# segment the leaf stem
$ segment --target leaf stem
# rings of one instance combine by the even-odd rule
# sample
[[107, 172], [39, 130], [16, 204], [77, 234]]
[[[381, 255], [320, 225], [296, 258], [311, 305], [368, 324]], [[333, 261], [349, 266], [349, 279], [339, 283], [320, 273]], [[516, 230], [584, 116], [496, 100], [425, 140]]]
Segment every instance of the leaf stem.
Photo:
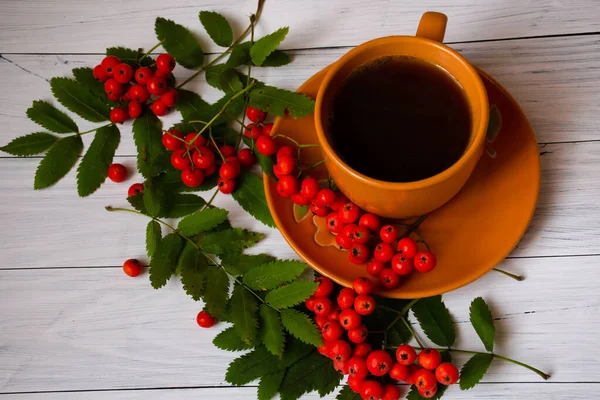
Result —
[[164, 40], [162, 40], [154, 46], [139, 58], [139, 60], [137, 60], [138, 64], [145, 58], [153, 51], [159, 47], [163, 42], [164, 44]]
[[82, 135], [93, 132], [97, 131], [99, 129], [113, 125], [115, 124], [111, 122], [111, 123], [106, 124], [99, 127], [94, 128], [90, 130], [82, 132], [79, 132], [78, 135]]
[[413, 299], [404, 307], [400, 310], [398, 310], [388, 307], [381, 305], [377, 305], [377, 308], [380, 309], [386, 310], [397, 314], [403, 316], [408, 312], [413, 305], [417, 303], [420, 299]]
[[212, 132], [212, 127], [210, 127], [209, 130], [209, 137], [214, 146], [221, 158], [224, 163], [226, 161], [225, 158], [216, 142], [215, 141]]
[[424, 347], [423, 343], [420, 340], [416, 334], [410, 323], [402, 316], [400, 316], [401, 319], [404, 324], [412, 335], [415, 340], [418, 344], [421, 349], [425, 348]]
[[202, 209], [204, 209], [210, 207], [212, 203], [219, 191], [218, 187], [213, 194], [208, 202], [209, 203], [206, 203]]
[[497, 268], [493, 268], [494, 271], [501, 273], [509, 277], [518, 281], [523, 281], [525, 278], [522, 276], [510, 273], [504, 270]]

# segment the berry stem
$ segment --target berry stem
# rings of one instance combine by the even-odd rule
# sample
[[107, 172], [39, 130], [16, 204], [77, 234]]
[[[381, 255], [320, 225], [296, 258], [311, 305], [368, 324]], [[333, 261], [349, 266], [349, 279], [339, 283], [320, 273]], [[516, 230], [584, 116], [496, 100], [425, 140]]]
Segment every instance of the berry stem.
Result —
[[523, 281], [525, 278], [522, 276], [510, 273], [504, 270], [497, 268], [493, 268], [494, 271], [501, 273], [509, 277], [518, 281]]
[[244, 122], [237, 117], [227, 112], [224, 113], [229, 117], [229, 118], [238, 123], [241, 125], [243, 129], [246, 129], [247, 127]]
[[397, 314], [401, 316], [404, 316], [410, 309], [413, 305], [417, 303], [420, 299], [413, 299], [404, 307], [399, 311], [395, 309], [380, 305], [377, 306], [377, 308], [389, 311]]
[[407, 229], [403, 234], [401, 238], [407, 237], [420, 226], [423, 221], [427, 218], [429, 214], [424, 214], [419, 217], [416, 221], [409, 225]]
[[211, 207], [212, 203], [219, 191], [218, 187], [214, 192], [210, 199], [209, 199], [208, 203], [205, 204], [202, 209], [203, 211], [203, 209]]
[[111, 123], [106, 124], [99, 127], [94, 128], [90, 130], [78, 133], [78, 135], [82, 135], [97, 131], [99, 129], [113, 125], [115, 124], [111, 122]]
[[418, 344], [420, 348], [424, 348], [424, 346], [416, 334], [410, 323], [402, 316], [400, 316], [401, 319], [404, 324], [412, 335], [415, 340]]
[[161, 41], [154, 46], [144, 54], [137, 60], [138, 66], [141, 61], [142, 60], [148, 56], [149, 56], [149, 54], [160, 46], [161, 46], [164, 41], [165, 40]]
[[215, 141], [212, 132], [212, 127], [210, 127], [209, 130], [209, 137], [214, 146], [221, 158], [224, 163], [226, 161], [224, 156], [219, 148], [219, 147]]

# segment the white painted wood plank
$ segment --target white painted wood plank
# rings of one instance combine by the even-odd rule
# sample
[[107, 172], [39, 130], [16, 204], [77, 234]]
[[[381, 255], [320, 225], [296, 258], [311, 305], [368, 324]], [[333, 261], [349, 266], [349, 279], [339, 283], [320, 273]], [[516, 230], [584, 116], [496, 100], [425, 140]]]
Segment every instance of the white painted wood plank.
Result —
[[[1, 400], [79, 400], [83, 398], [87, 400], [136, 400], [142, 398], [146, 400], [171, 399], [184, 400], [191, 400], [225, 398], [229, 400], [241, 400], [256, 399], [256, 389], [251, 387], [230, 387], [222, 388], [174, 389], [122, 391], [61, 393], [19, 394], [0, 395]], [[481, 400], [525, 398], [529, 400], [557, 400], [561, 399], [586, 400], [597, 398], [595, 394], [598, 389], [598, 384], [591, 383], [569, 384], [561, 383], [555, 384], [517, 383], [505, 383], [491, 384], [487, 383], [480, 385], [469, 391], [460, 391], [458, 387], [453, 387], [448, 390], [445, 398], [455, 400], [477, 399]], [[316, 400], [321, 398], [316, 394], [312, 393], [302, 397], [302, 400]], [[337, 392], [322, 398], [326, 400], [334, 400]], [[403, 386], [400, 393], [405, 394], [409, 389]]]
[[[0, 392], [213, 386], [224, 385], [223, 378], [228, 364], [235, 355], [216, 349], [210, 342], [221, 327], [205, 330], [196, 326], [194, 316], [202, 307], [184, 295], [179, 282], [173, 281], [159, 291], [152, 290], [145, 275], [133, 280], [125, 276], [118, 268], [84, 268], [78, 269], [0, 271]], [[473, 297], [484, 296], [497, 318], [496, 353], [516, 358], [551, 373], [553, 382], [597, 382], [596, 370], [600, 367], [600, 350], [596, 333], [600, 327], [600, 291], [596, 283], [597, 267], [600, 257], [510, 259], [503, 267], [528, 276], [524, 282], [517, 282], [496, 273], [489, 274], [467, 287], [446, 295], [445, 300], [457, 324], [458, 334], [457, 348], [479, 350], [484, 348], [468, 322], [468, 307]], [[494, 362], [485, 382], [543, 382], [535, 374], [511, 364]]]
[[[512, 93], [521, 104], [533, 125], [539, 142], [594, 140], [598, 139], [600, 103], [600, 36], [575, 37], [522, 40], [466, 44], [456, 46], [467, 58], [493, 75]], [[72, 68], [84, 66], [93, 66], [99, 62], [101, 56], [80, 55], [8, 55], [0, 59], [0, 87], [5, 88], [0, 94], [0, 143], [4, 144], [14, 137], [42, 129], [26, 118], [25, 112], [33, 100], [40, 98], [52, 100], [49, 85], [44, 81], [54, 76], [69, 75]], [[294, 90], [316, 72], [335, 61], [349, 49], [345, 48], [291, 52], [295, 62], [282, 68], [254, 69], [258, 78], [276, 86]], [[202, 76], [188, 86], [211, 102], [220, 97], [221, 93], [205, 84]], [[124, 136], [117, 154], [136, 154], [128, 123], [123, 126]], [[166, 126], [178, 121], [179, 113], [173, 113], [164, 118]], [[177, 67], [176, 73], [179, 80], [191, 75], [189, 71]], [[95, 125], [78, 119], [81, 128], [87, 130]]]
[[[378, 0], [367, 3], [360, 0], [308, 1], [280, 0], [266, 2], [262, 19], [257, 30], [258, 35], [271, 32], [282, 26], [291, 26], [291, 32], [284, 44], [285, 48], [297, 48], [354, 45], [379, 36], [414, 34], [420, 17], [424, 11], [433, 10], [443, 12], [449, 16], [449, 22], [446, 41], [462, 41], [598, 31], [600, 27], [600, 10], [594, 0], [532, 0], [525, 2], [517, 0], [493, 0], [482, 2], [463, 0], [428, 0], [414, 3]], [[72, 0], [58, 2], [51, 0], [22, 1], [18, 0], [5, 0], [0, 5], [0, 53], [10, 52], [15, 53], [65, 53], [102, 52], [106, 47], [119, 44], [131, 47], [150, 47], [155, 44], [154, 21], [157, 16], [169, 18], [189, 27], [202, 37], [205, 50], [210, 51], [218, 50], [209, 41], [198, 20], [198, 11], [207, 9], [221, 12], [233, 21], [237, 32], [241, 32], [247, 24], [246, 17], [255, 10], [256, 0], [193, 1], [189, 0], [170, 1], [167, 8], [164, 1], [124, 2], [117, 0], [107, 0], [103, 2]]]

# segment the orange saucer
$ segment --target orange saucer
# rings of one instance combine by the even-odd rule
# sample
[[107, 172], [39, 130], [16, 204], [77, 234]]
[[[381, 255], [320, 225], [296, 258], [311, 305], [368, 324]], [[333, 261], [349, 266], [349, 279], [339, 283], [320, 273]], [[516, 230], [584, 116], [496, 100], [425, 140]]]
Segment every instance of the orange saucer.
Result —
[[[466, 185], [449, 203], [431, 213], [418, 229], [438, 258], [437, 268], [426, 275], [414, 272], [403, 279], [398, 289], [377, 293], [383, 296], [397, 298], [421, 298], [449, 292], [476, 280], [497, 265], [512, 251], [523, 235], [534, 213], [540, 185], [539, 153], [533, 130], [519, 105], [509, 93], [491, 77], [480, 70], [488, 95], [496, 128], [488, 139], [487, 148]], [[325, 226], [319, 218], [309, 215], [297, 222], [291, 200], [279, 196], [275, 189], [275, 181], [265, 176], [265, 191], [269, 207], [278, 228], [291, 247], [315, 270], [342, 285], [349, 286], [356, 277], [367, 276], [365, 265], [356, 266], [348, 261], [348, 254], [330, 245], [333, 237], [318, 225]], [[296, 120], [290, 117], [280, 118], [275, 123], [274, 132], [284, 134], [303, 144], [318, 143], [312, 115], [305, 118]], [[298, 91], [315, 98], [326, 69], [309, 79]], [[315, 162], [322, 159], [319, 148], [302, 148], [302, 161]], [[320, 179], [326, 179], [328, 175], [322, 164], [310, 174]]]

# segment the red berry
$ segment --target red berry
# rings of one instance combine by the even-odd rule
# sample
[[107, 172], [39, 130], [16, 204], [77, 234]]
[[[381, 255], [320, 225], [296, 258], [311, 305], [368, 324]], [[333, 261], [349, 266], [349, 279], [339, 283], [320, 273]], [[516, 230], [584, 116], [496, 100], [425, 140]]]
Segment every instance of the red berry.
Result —
[[331, 300], [325, 297], [318, 297], [315, 301], [314, 310], [315, 314], [319, 315], [326, 316], [331, 312], [333, 308]]
[[394, 250], [392, 244], [381, 242], [375, 247], [373, 256], [377, 260], [385, 263], [390, 261], [394, 255]]
[[366, 295], [371, 294], [374, 288], [374, 284], [370, 279], [364, 277], [356, 278], [353, 282], [353, 288], [357, 295]]
[[[352, 246], [353, 245], [353, 241], [351, 239], [340, 234], [339, 234], [335, 237], [336, 243], [339, 247], [341, 249], [349, 250]], [[317, 206], [311, 205], [311, 210], [313, 209], [312, 208]]]
[[130, 82], [133, 76], [133, 70], [131, 66], [127, 64], [123, 63], [117, 65], [114, 69], [114, 79], [118, 82], [124, 84], [126, 84]]
[[369, 372], [364, 358], [354, 356], [348, 360], [349, 374], [358, 378], [363, 379], [367, 377]]
[[262, 129], [263, 128], [258, 125], [253, 123], [248, 125], [244, 131], [245, 136], [254, 140], [255, 140], [263, 134]]
[[392, 225], [386, 225], [381, 228], [380, 233], [381, 240], [386, 243], [393, 243], [398, 237], [398, 231], [396, 227]]
[[257, 161], [256, 157], [252, 151], [252, 150], [248, 148], [244, 148], [239, 151], [237, 155], [239, 161], [242, 166], [246, 168], [251, 168]]
[[344, 332], [341, 326], [338, 321], [331, 321], [331, 320], [326, 323], [322, 329], [322, 333], [323, 339], [333, 341], [341, 338]]
[[192, 157], [192, 161], [196, 167], [202, 169], [206, 169], [213, 165], [215, 161], [215, 155], [211, 150], [206, 147], [198, 147], [196, 151], [193, 152]]
[[386, 384], [384, 388], [384, 393], [381, 400], [399, 400], [401, 396], [400, 390], [399, 389], [396, 385], [390, 384]]
[[331, 321], [339, 321], [339, 314], [340, 314], [342, 310], [341, 309], [338, 305], [334, 305], [334, 309], [328, 314], [327, 318]]
[[364, 380], [355, 376], [351, 375], [349, 375], [347, 382], [351, 390], [356, 393], [360, 393], [360, 390], [364, 381]]
[[154, 76], [159, 77], [166, 79], [168, 79], [171, 74], [172, 73], [166, 72], [165, 72], [158, 70], [157, 69], [154, 75]]
[[325, 207], [323, 206], [328, 206], [330, 205], [335, 201], [336, 195], [334, 191], [328, 188], [325, 188], [320, 190], [317, 194], [317, 196], [313, 199], [313, 203], [318, 206]]
[[93, 70], [93, 74], [94, 78], [100, 81], [100, 82], [104, 82], [109, 78], [108, 75], [106, 75], [105, 71], [101, 65], [97, 65]]
[[246, 115], [250, 121], [255, 122], [261, 122], [265, 120], [267, 115], [267, 113], [249, 106], [249, 107], [246, 108]]
[[441, 362], [441, 356], [440, 352], [434, 349], [428, 349], [421, 350], [418, 357], [418, 361], [422, 368], [429, 370], [434, 370]]
[[[317, 349], [319, 352], [321, 354], [326, 357], [331, 358], [331, 353], [330, 355], [332, 344], [332, 342], [327, 341], [323, 341], [323, 345], [319, 347], [317, 347]], [[315, 317], [318, 318], [320, 317]]]
[[356, 227], [356, 225], [354, 224], [350, 224], [345, 226], [344, 227], [340, 233], [340, 235], [341, 235], [348, 238], [349, 239], [353, 242], [354, 242], [354, 234]]
[[129, 117], [134, 119], [139, 117], [142, 113], [142, 104], [134, 100], [131, 100], [128, 104], [128, 113]]
[[363, 244], [368, 242], [370, 235], [369, 231], [366, 227], [362, 226], [357, 226], [355, 229], [353, 234], [355, 243], [363, 243]]
[[126, 180], [127, 176], [127, 171], [126, 167], [121, 164], [116, 163], [111, 165], [110, 165], [108, 169], [108, 176], [113, 182], [117, 182], [118, 183], [123, 181]]
[[[330, 232], [335, 234], [340, 233], [344, 226], [338, 213], [334, 212], [331, 212], [327, 217], [326, 224], [327, 222], [327, 227]], [[311, 201], [307, 199], [306, 199], [309, 203]], [[304, 197], [301, 193], [300, 195], [304, 198]]]
[[333, 211], [339, 211], [348, 201], [347, 197], [340, 192], [337, 192], [335, 201], [329, 206]]
[[160, 96], [160, 100], [166, 105], [170, 107], [174, 106], [177, 103], [178, 99], [178, 93], [176, 89], [172, 88], [168, 88], [165, 92], [165, 93]]
[[415, 380], [414, 379], [416, 372], [420, 370], [420, 368], [415, 364], [412, 364], [408, 365], [409, 372], [408, 376], [405, 380], [406, 383], [410, 385], [415, 384]]
[[316, 299], [315, 295], [311, 296], [306, 300], [305, 301], [305, 305], [308, 310], [313, 311], [314, 311], [314, 306]]
[[241, 166], [239, 160], [234, 156], [230, 156], [225, 158], [225, 162], [232, 165], [236, 170], [236, 175], [239, 175], [241, 171]]
[[235, 190], [236, 184], [236, 183], [235, 179], [225, 179], [221, 177], [220, 177], [217, 184], [218, 186], [219, 191], [224, 194], [230, 194]]
[[223, 146], [219, 146], [219, 150], [223, 156], [223, 157], [227, 158], [228, 157], [235, 156], [236, 154], [235, 147], [234, 147], [230, 145], [221, 145]]
[[405, 365], [398, 363], [394, 363], [391, 370], [390, 370], [389, 374], [392, 379], [399, 381], [403, 381], [408, 378], [409, 374], [409, 368]]
[[198, 325], [204, 328], [209, 328], [213, 326], [216, 322], [216, 319], [206, 311], [202, 311], [198, 313], [197, 317], [197, 321]]
[[417, 354], [415, 350], [411, 346], [407, 344], [403, 344], [397, 348], [396, 353], [396, 358], [398, 362], [403, 365], [408, 366], [414, 363], [417, 358]]
[[339, 339], [331, 342], [331, 347], [330, 351], [331, 357], [334, 361], [346, 361], [350, 359], [352, 351], [351, 352], [351, 347], [349, 343], [343, 340]]
[[101, 65], [104, 70], [106, 76], [112, 77], [114, 74], [114, 70], [117, 65], [121, 64], [121, 60], [115, 56], [107, 56], [101, 61]]
[[209, 176], [213, 175], [216, 171], [216, 164], [213, 163], [211, 166], [203, 170], [205, 176]]
[[360, 392], [362, 400], [382, 400], [384, 392], [383, 386], [379, 382], [371, 380], [365, 380], [361, 386], [361, 390]]
[[368, 335], [368, 330], [366, 326], [364, 325], [360, 325], [359, 327], [348, 331], [348, 339], [352, 342], [358, 344], [358, 343], [362, 343], [367, 339]]
[[365, 263], [369, 257], [369, 251], [368, 247], [364, 244], [358, 243], [353, 243], [349, 250], [349, 259], [351, 263], [358, 265]]
[[[186, 141], [185, 147], [187, 148], [194, 147], [192, 148], [197, 148], [204, 147], [206, 144], [206, 139], [201, 135], [196, 134], [198, 133], [190, 133], [185, 136], [185, 143]], [[207, 150], [210, 151], [212, 155], [212, 150]], [[214, 154], [213, 156], [213, 162], [214, 160]]]
[[160, 71], [166, 73], [172, 72], [176, 65], [175, 59], [169, 54], [161, 54], [157, 57], [156, 62], [156, 68]]
[[271, 156], [276, 153], [278, 148], [278, 144], [274, 141], [272, 137], [265, 135], [261, 135], [256, 140], [255, 147], [259, 153], [265, 156]]
[[157, 116], [165, 116], [168, 111], [168, 107], [163, 103], [161, 99], [157, 99], [152, 103], [151, 108], [152, 112]]
[[[329, 211], [330, 210], [326, 207], [320, 207], [313, 204], [311, 204], [309, 208], [311, 212], [315, 215], [320, 217], [324, 217], [328, 215]], [[351, 241], [348, 245], [349, 246], [351, 245]], [[287, 176], [283, 176], [281, 179]]]
[[376, 232], [379, 230], [380, 224], [379, 218], [373, 214], [368, 213], [363, 215], [360, 219], [358, 224], [359, 226], [363, 226], [368, 229], [372, 232]]
[[172, 151], [178, 149], [183, 148], [184, 144], [180, 139], [182, 138], [183, 134], [177, 130], [173, 129], [163, 134], [162, 139], [162, 143], [165, 148]]
[[400, 239], [397, 245], [397, 249], [399, 253], [403, 255], [406, 259], [414, 258], [417, 253], [418, 249], [417, 244], [412, 238], [407, 237]]
[[128, 91], [128, 96], [131, 99], [141, 103], [145, 103], [150, 97], [150, 95], [144, 86], [140, 84], [134, 84]]
[[110, 111], [110, 120], [114, 123], [122, 123], [127, 119], [128, 115], [127, 111], [124, 108], [116, 107]]
[[112, 101], [114, 102], [118, 102], [121, 98], [122, 97], [118, 94], [107, 93], [107, 98]]
[[298, 182], [295, 177], [290, 175], [282, 176], [276, 186], [276, 189], [280, 196], [285, 197], [289, 197], [294, 193], [298, 192], [299, 186]]
[[424, 369], [420, 369], [415, 373], [413, 378], [418, 389], [423, 391], [430, 390], [437, 385], [437, 382], [434, 374], [430, 370]]
[[441, 364], [436, 368], [435, 373], [436, 378], [439, 383], [446, 385], [453, 385], [458, 381], [459, 377], [459, 372], [456, 366], [448, 362], [446, 362]]
[[292, 195], [290, 197], [293, 203], [302, 206], [309, 205], [311, 201], [305, 198], [298, 192], [299, 193], [295, 193]]
[[353, 357], [357, 357], [366, 358], [371, 351], [372, 351], [372, 346], [367, 343], [360, 343], [362, 344], [357, 344], [354, 348], [353, 353]]
[[399, 285], [400, 281], [399, 275], [394, 272], [391, 268], [384, 268], [381, 272], [379, 276], [380, 282], [383, 287], [387, 289], [394, 289]]
[[342, 218], [343, 222], [347, 224], [351, 224], [357, 221], [359, 217], [360, 213], [360, 209], [352, 202], [348, 202], [342, 206], [342, 207], [339, 211]]
[[329, 322], [329, 319], [325, 316], [321, 316], [317, 315], [314, 319], [316, 324], [319, 328], [319, 329], [323, 329], [325, 325]]
[[145, 186], [141, 183], [136, 183], [132, 185], [131, 185], [129, 189], [128, 190], [128, 197], [132, 197], [137, 195], [141, 193], [143, 193], [144, 187]]
[[370, 353], [367, 358], [367, 366], [371, 374], [378, 376], [382, 376], [388, 373], [393, 365], [393, 361], [391, 356], [387, 352], [383, 350], [377, 350]]
[[274, 165], [273, 168], [273, 172], [277, 179], [281, 179], [281, 178], [286, 175], [280, 172], [282, 171], [280, 170], [278, 165]]
[[221, 178], [228, 179], [232, 179], [238, 176], [240, 171], [234, 163], [231, 163], [227, 161], [225, 161], [221, 166], [219, 170], [219, 175]]
[[316, 197], [319, 192], [319, 184], [317, 180], [311, 177], [306, 177], [302, 182], [300, 192], [306, 199], [312, 200]]
[[159, 96], [165, 93], [168, 87], [166, 81], [163, 77], [153, 76], [148, 79], [146, 86], [148, 92], [152, 95]]
[[373, 297], [369, 295], [360, 295], [355, 298], [354, 307], [355, 311], [361, 315], [368, 315], [374, 312], [376, 307], [376, 303]]
[[348, 375], [349, 373], [349, 371], [347, 361], [334, 361], [333, 365], [335, 370], [339, 373], [343, 375]]
[[289, 156], [293, 158], [297, 153], [296, 152], [291, 146], [285, 145], [280, 147], [277, 153], [276, 158], [279, 163], [280, 158], [284, 156]]
[[315, 279], [314, 281], [319, 283], [319, 284], [313, 295], [316, 297], [328, 297], [332, 293], [334, 289], [334, 285], [331, 279], [323, 276]]
[[343, 309], [351, 308], [354, 304], [355, 294], [354, 290], [350, 288], [343, 288], [340, 292], [337, 298], [337, 302], [339, 306]]
[[197, 168], [193, 170], [189, 168], [182, 171], [181, 177], [182, 181], [186, 186], [194, 188], [199, 186], [204, 180], [204, 176], [203, 171]]
[[[293, 171], [295, 167], [295, 160], [290, 156], [283, 156], [278, 159], [278, 161], [277, 165], [280, 171], [283, 175], [290, 175]], [[322, 206], [324, 205], [320, 205], [315, 203], [317, 205]]]
[[271, 136], [272, 129], [273, 127], [273, 123], [263, 124], [263, 134], [266, 135]]
[[123, 265], [123, 270], [128, 276], [133, 277], [139, 276], [142, 272], [143, 271], [143, 267], [140, 262], [136, 259], [127, 259]]
[[190, 166], [191, 162], [190, 161], [190, 157], [186, 153], [186, 149], [177, 149], [172, 152], [170, 160], [173, 167], [179, 170], [183, 170]]
[[136, 70], [135, 75], [135, 79], [139, 84], [146, 85], [148, 81], [149, 78], [153, 76], [153, 73], [151, 69], [147, 67], [141, 67]]
[[119, 95], [119, 96], [123, 94], [124, 89], [123, 85], [118, 82], [113, 78], [110, 78], [104, 82], [104, 89], [106, 94], [115, 95]]
[[437, 258], [432, 252], [428, 251], [423, 251], [416, 254], [414, 260], [414, 265], [417, 270], [422, 273], [426, 273], [432, 271], [435, 267], [437, 263]]
[[342, 310], [339, 316], [339, 321], [342, 327], [348, 330], [355, 329], [359, 327], [362, 323], [361, 316], [354, 310], [350, 308]]
[[391, 267], [397, 274], [402, 275], [406, 275], [412, 272], [413, 268], [413, 260], [406, 258], [402, 253], [398, 253], [394, 255], [391, 261]]
[[431, 389], [427, 390], [423, 390], [419, 389], [418, 391], [422, 398], [433, 398], [437, 393], [437, 389], [438, 391], [437, 385], [434, 385]]
[[373, 259], [371, 259], [367, 265], [366, 269], [369, 274], [373, 276], [378, 277], [381, 272], [385, 267], [385, 264], [377, 260]]

